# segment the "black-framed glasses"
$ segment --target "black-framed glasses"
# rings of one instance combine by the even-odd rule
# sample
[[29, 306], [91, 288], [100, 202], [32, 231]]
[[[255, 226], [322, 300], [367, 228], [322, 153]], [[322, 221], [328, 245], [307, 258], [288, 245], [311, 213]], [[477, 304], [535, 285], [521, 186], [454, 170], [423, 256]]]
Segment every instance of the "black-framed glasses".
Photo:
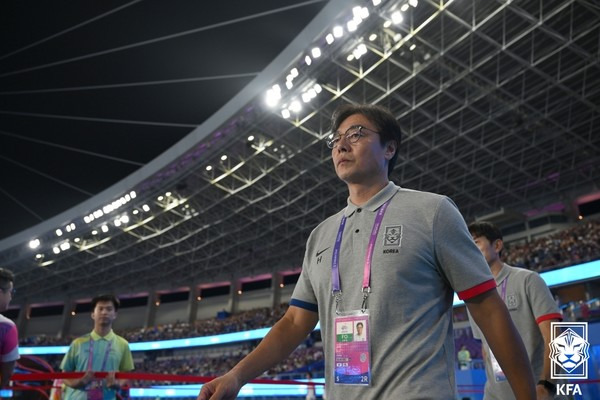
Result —
[[363, 130], [368, 131], [378, 134], [380, 133], [373, 130], [365, 127], [361, 125], [354, 125], [348, 128], [344, 134], [341, 134], [336, 132], [331, 134], [331, 136], [327, 139], [326, 143], [328, 148], [333, 149], [339, 145], [341, 140], [344, 140], [348, 143], [352, 145], [357, 143], [361, 137], [365, 136]]
[[1, 290], [6, 293], [10, 292], [13, 297], [16, 293], [16, 289], [14, 288], [8, 288], [0, 287], [0, 291]]

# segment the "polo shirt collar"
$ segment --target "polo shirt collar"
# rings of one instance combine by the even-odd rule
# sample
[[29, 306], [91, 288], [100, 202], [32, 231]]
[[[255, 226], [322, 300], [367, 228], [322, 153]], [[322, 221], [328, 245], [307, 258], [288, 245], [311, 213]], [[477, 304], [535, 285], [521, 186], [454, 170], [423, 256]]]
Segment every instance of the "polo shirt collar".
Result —
[[106, 336], [101, 336], [99, 335], [94, 331], [91, 332], [91, 337], [94, 341], [103, 340], [111, 341], [115, 336], [115, 334], [112, 329]]
[[344, 216], [349, 217], [359, 208], [373, 212], [376, 212], [383, 204], [394, 196], [399, 189], [392, 181], [389, 181], [387, 185], [382, 189], [366, 203], [362, 206], [358, 206], [352, 203], [348, 196], [347, 202], [347, 206], [344, 211]]
[[502, 269], [500, 270], [499, 274], [495, 277], [496, 285], [499, 286], [509, 276], [510, 272], [507, 264], [503, 263]]

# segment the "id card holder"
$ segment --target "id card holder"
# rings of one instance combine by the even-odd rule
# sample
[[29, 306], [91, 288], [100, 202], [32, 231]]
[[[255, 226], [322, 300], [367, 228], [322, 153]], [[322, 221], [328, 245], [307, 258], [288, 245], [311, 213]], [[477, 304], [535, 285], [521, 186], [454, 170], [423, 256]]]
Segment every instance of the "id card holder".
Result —
[[334, 324], [334, 354], [334, 384], [371, 386], [370, 347], [370, 327], [368, 310], [365, 311], [357, 310], [342, 313], [334, 318]]
[[90, 384], [86, 390], [87, 400], [103, 400], [103, 387], [102, 382], [97, 380], [93, 380]]
[[489, 350], [492, 369], [495, 379], [496, 382], [506, 381], [507, 379], [499, 364], [490, 348]]

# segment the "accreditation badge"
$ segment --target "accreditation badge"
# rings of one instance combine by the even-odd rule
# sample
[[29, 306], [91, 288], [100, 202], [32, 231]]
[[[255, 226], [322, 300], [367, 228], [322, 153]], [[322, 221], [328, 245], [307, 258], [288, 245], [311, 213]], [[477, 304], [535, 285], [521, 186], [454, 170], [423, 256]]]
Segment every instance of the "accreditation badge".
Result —
[[103, 400], [104, 396], [103, 395], [103, 386], [101, 381], [97, 380], [93, 380], [90, 384], [86, 390], [87, 400]]
[[334, 384], [362, 385], [367, 386], [371, 384], [370, 352], [370, 330], [368, 310], [364, 311], [357, 310], [343, 313], [335, 317], [334, 324], [335, 345], [334, 352], [335, 367], [334, 368]]

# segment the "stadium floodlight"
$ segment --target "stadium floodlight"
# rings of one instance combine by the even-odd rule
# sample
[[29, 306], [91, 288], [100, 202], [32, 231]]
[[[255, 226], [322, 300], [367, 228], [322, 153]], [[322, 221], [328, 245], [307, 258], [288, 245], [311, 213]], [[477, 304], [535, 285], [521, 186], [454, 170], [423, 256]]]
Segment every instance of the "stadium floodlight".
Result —
[[321, 51], [319, 47], [316, 47], [312, 49], [311, 52], [312, 55], [315, 59], [320, 57], [321, 55]]
[[333, 29], [333, 35], [335, 38], [339, 38], [343, 36], [344, 31], [342, 26], [335, 26]]
[[400, 33], [396, 33], [393, 38], [393, 39], [395, 42], [399, 42], [402, 38], [402, 34]]
[[64, 242], [60, 244], [60, 248], [62, 251], [66, 251], [66, 250], [70, 249], [70, 244], [67, 240], [66, 242]]
[[409, 6], [416, 7], [418, 6], [418, 0], [409, 0], [408, 3], [411, 5]]
[[316, 97], [317, 95], [317, 93], [315, 89], [314, 88], [310, 88], [307, 92], [307, 95], [308, 93], [310, 99], [312, 99]]
[[160, 201], [164, 200], [164, 197], [161, 195], [157, 197], [157, 200]]
[[109, 229], [107, 225], [105, 224], [101, 226], [102, 233], [103, 232], [105, 233], [108, 232]]
[[347, 57], [347, 61], [349, 61], [349, 62], [354, 60], [355, 56], [354, 58], [354, 54], [349, 54]]
[[369, 41], [373, 41], [377, 38], [377, 34], [374, 33], [369, 36]]
[[172, 193], [169, 191], [164, 194], [168, 197], [172, 196]]
[[333, 34], [329, 33], [330, 34], [327, 34], [325, 38], [327, 43], [328, 44], [332, 44], [334, 41], [335, 40]]
[[36, 239], [31, 240], [29, 243], [29, 247], [32, 249], [36, 249], [40, 244], [40, 240], [36, 238]]
[[361, 7], [359, 6], [357, 6], [352, 8], [353, 17], [357, 18], [355, 17], [361, 18]]
[[55, 234], [56, 232], [56, 235], [60, 237], [61, 235], [62, 237], [63, 233], [61, 229], [59, 228], [60, 229], [56, 229]]
[[381, 2], [381, 0], [372, 0], [373, 6], [378, 6]]
[[84, 222], [88, 224], [91, 222], [90, 217], [88, 216], [84, 216]]
[[369, 17], [369, 11], [367, 7], [362, 7], [360, 11], [359, 15], [363, 20]]
[[392, 24], [393, 23], [389, 20], [386, 20], [383, 25], [384, 28], [389, 28]]
[[119, 227], [121, 224], [121, 222], [119, 218], [118, 218], [114, 220], [114, 225], [115, 227]]
[[[279, 101], [281, 98], [281, 91], [274, 88], [272, 88], [267, 91], [266, 98], [266, 102], [268, 106], [272, 107], [276, 106]], [[278, 84], [277, 86], [276, 84], [277, 88], [279, 88]]]
[[97, 235], [98, 233], [98, 231], [96, 230], [92, 230], [91, 234], [92, 232], [92, 235]]
[[135, 209], [131, 212], [135, 215], [137, 215], [139, 212], [139, 210]]
[[220, 157], [221, 161], [226, 161], [228, 157], [227, 155], [223, 155]]
[[409, 8], [410, 7], [408, 3], [406, 3], [402, 5], [400, 9], [402, 12], [406, 12]]
[[409, 48], [410, 51], [412, 51], [416, 48], [416, 44], [412, 44]]
[[205, 169], [207, 170], [205, 171], [210, 171], [214, 168], [210, 165], [207, 165]]
[[288, 90], [291, 90], [293, 88], [293, 84], [292, 81], [288, 80], [287, 82], [286, 80], [286, 86]]
[[296, 113], [300, 112], [302, 109], [301, 103], [297, 100], [293, 100], [290, 104], [289, 110]]
[[150, 209], [148, 205], [146, 204], [145, 203], [142, 207], [143, 211], [148, 212]]
[[77, 243], [78, 243], [82, 240], [79, 238], [74, 238], [74, 242]]
[[321, 85], [317, 83], [313, 87], [316, 92], [317, 93], [321, 93], [322, 89]]
[[60, 250], [58, 246], [54, 246], [53, 249], [53, 253], [55, 254], [59, 254], [60, 252]]
[[307, 93], [309, 92], [304, 92], [304, 94], [303, 92], [301, 96], [303, 101], [303, 102], [307, 103], [310, 102], [311, 98], [309, 94]]
[[249, 135], [251, 136], [248, 136], [247, 140], [250, 141], [254, 141], [255, 137], [253, 135]]
[[312, 60], [310, 56], [308, 55], [306, 55], [305, 58], [305, 62], [309, 67], [312, 63]]
[[131, 191], [129, 194], [132, 199], [136, 198], [137, 195], [135, 191]]
[[355, 20], [351, 20], [347, 22], [347, 28], [349, 32], [353, 32], [356, 31], [358, 25]]
[[43, 255], [38, 253], [39, 254], [36, 254], [35, 258], [38, 259], [38, 260], [43, 258]]
[[291, 116], [290, 111], [287, 109], [283, 109], [281, 112], [283, 118], [287, 119], [288, 118]]
[[401, 24], [404, 18], [401, 12], [399, 11], [395, 11], [391, 16], [392, 22], [395, 24]]
[[130, 223], [129, 222], [129, 218], [127, 214], [123, 214], [125, 215], [121, 216], [120, 221], [124, 224]]
[[290, 75], [294, 78], [298, 76], [299, 74], [298, 69], [294, 67], [290, 71]]

